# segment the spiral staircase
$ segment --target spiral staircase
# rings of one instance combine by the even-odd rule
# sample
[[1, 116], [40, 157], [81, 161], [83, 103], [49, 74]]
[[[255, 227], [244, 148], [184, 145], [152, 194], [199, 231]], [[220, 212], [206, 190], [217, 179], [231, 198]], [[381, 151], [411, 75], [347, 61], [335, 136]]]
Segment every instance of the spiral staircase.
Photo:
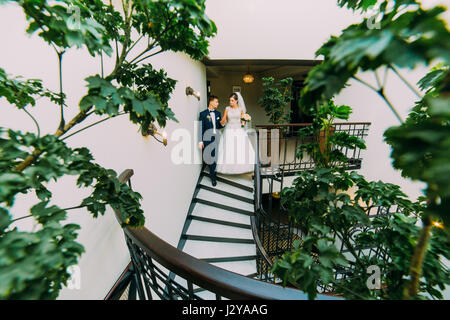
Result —
[[[227, 175], [217, 174], [217, 186], [212, 186], [207, 166], [203, 165], [200, 172], [177, 247], [173, 247], [146, 228], [138, 229], [124, 228], [125, 239], [130, 253], [131, 262], [104, 299], [159, 299], [166, 300], [263, 299], [304, 300], [308, 297], [304, 292], [290, 287], [282, 287], [270, 271], [274, 258], [292, 249], [293, 241], [303, 235], [292, 226], [271, 215], [263, 206], [263, 181], [268, 183], [269, 200], [276, 184], [281, 190], [285, 176], [294, 176], [299, 170], [309, 170], [315, 164], [311, 161], [299, 161], [293, 151], [304, 141], [298, 141], [295, 132], [290, 133], [280, 143], [280, 164], [277, 168], [263, 167], [259, 159], [258, 143], [254, 143], [257, 159], [253, 172], [239, 175]], [[341, 123], [335, 125], [336, 131], [345, 131], [365, 139], [370, 123]], [[351, 169], [360, 169], [362, 159], [359, 150], [344, 150], [349, 160], [347, 167]], [[317, 299], [341, 299], [324, 289]], [[121, 182], [129, 183], [134, 171], [126, 170], [120, 177]], [[114, 210], [119, 223], [122, 223], [120, 211]], [[295, 130], [296, 125], [288, 125], [291, 131]], [[256, 141], [261, 138], [255, 135]]]

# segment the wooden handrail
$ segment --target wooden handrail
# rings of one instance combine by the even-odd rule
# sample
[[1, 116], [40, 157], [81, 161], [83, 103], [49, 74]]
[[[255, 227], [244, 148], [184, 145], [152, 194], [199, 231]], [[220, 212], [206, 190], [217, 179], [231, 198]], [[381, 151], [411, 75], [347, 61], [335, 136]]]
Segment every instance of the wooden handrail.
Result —
[[[284, 288], [281, 286], [250, 278], [215, 266], [198, 259], [183, 252], [174, 247], [157, 236], [145, 227], [139, 228], [124, 227], [124, 231], [128, 237], [148, 255], [164, 267], [183, 278], [209, 291], [230, 299], [257, 299], [292, 300], [307, 300], [307, 295], [300, 290], [289, 288]], [[127, 182], [133, 174], [133, 170], [127, 169], [119, 176], [119, 180], [123, 183]], [[113, 208], [118, 222], [122, 223], [120, 212]], [[319, 294], [318, 299], [334, 299], [334, 297]]]

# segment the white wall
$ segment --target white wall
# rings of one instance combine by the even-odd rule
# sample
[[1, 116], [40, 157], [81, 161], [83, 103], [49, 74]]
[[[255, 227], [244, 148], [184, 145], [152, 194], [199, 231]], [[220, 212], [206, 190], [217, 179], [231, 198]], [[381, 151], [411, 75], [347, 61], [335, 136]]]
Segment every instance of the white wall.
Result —
[[210, 59], [314, 59], [314, 53], [331, 34], [354, 22], [358, 21], [358, 17], [348, 10], [338, 8], [336, 0], [305, 1], [293, 0], [207, 0], [207, 14], [218, 26], [218, 35], [211, 41], [210, 54]]
[[[187, 55], [179, 53], [165, 53], [155, 56], [151, 62], [155, 68], [164, 68], [171, 78], [179, 80], [171, 97], [170, 105], [180, 123], [169, 122], [166, 128], [169, 143], [166, 148], [151, 137], [145, 138], [141, 136], [136, 125], [131, 124], [125, 116], [115, 118], [83, 132], [67, 140], [71, 147], [86, 146], [92, 151], [96, 162], [119, 173], [128, 168], [135, 169], [135, 175], [132, 179], [133, 188], [143, 196], [142, 207], [145, 213], [147, 227], [172, 245], [177, 244], [200, 169], [198, 164], [174, 165], [171, 160], [171, 150], [177, 143], [170, 138], [175, 129], [184, 128], [195, 137], [193, 123], [198, 117], [198, 112], [206, 106], [206, 88], [205, 67], [199, 62], [191, 60]], [[59, 299], [103, 299], [130, 259], [122, 232], [109, 208], [104, 216], [94, 220], [86, 210], [70, 210], [68, 222], [80, 223], [81, 229], [78, 239], [86, 249], [80, 261], [81, 279], [81, 290], [62, 290]], [[30, 37], [25, 34], [26, 24], [22, 10], [14, 5], [7, 5], [0, 8], [0, 29], [4, 31], [1, 36], [0, 65], [10, 74], [43, 79], [45, 85], [54, 91], [58, 91], [58, 80], [57, 57], [52, 48], [35, 35]], [[71, 49], [64, 55], [63, 62], [64, 87], [70, 108], [66, 109], [66, 120], [77, 113], [79, 100], [87, 92], [83, 78], [100, 72], [100, 58], [91, 58], [86, 50]], [[75, 186], [73, 177], [65, 177], [57, 185], [51, 184], [50, 188], [54, 195], [54, 203], [62, 207], [70, 207], [79, 204], [84, 196], [89, 195], [89, 190], [79, 190]], [[5, 99], [0, 99], [1, 116], [0, 126], [35, 132], [35, 127], [26, 115], [8, 104]], [[42, 134], [54, 133], [59, 123], [59, 108], [43, 99], [35, 109], [29, 109], [41, 124]], [[29, 208], [38, 201], [30, 196], [19, 196], [13, 210], [14, 217], [27, 216]], [[185, 89], [188, 85], [201, 92], [202, 101], [185, 95]], [[30, 219], [21, 222], [17, 227], [28, 230], [33, 227]], [[105, 75], [112, 70], [113, 58], [105, 60]]]

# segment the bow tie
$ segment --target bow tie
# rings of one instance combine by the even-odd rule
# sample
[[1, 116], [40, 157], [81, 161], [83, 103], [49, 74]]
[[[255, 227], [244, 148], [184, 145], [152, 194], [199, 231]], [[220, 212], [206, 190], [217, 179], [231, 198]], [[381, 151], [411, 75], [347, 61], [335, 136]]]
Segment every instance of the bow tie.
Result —
[[214, 110], [209, 110], [208, 108], [209, 112], [214, 112]]

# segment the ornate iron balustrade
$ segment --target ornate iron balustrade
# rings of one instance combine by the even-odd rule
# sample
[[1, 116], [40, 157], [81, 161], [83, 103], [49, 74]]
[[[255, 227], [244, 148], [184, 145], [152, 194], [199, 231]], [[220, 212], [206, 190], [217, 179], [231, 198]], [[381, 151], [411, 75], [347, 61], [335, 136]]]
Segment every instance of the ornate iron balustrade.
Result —
[[[130, 285], [136, 288], [138, 298], [142, 300], [158, 298], [165, 300], [202, 300], [198, 293], [205, 290], [212, 293], [216, 299], [226, 298], [231, 299], [256, 299], [303, 300], [307, 298], [304, 293], [296, 289], [288, 288], [243, 276], [217, 267], [195, 258], [177, 249], [158, 237], [146, 228], [127, 228], [123, 229], [126, 241], [131, 258], [130, 274], [128, 278]], [[134, 171], [130, 169], [122, 173], [119, 178], [122, 183], [129, 183]], [[118, 223], [122, 223], [120, 212], [114, 209]], [[331, 299], [333, 298], [322, 294], [318, 299]], [[111, 291], [108, 297], [116, 297], [120, 295]], [[175, 273], [175, 277], [169, 277], [170, 273]], [[125, 286], [122, 282], [119, 286]], [[131, 295], [134, 292], [130, 288]]]
[[[297, 171], [312, 169], [315, 167], [314, 160], [309, 157], [305, 156], [300, 160], [297, 156], [297, 149], [300, 145], [311, 142], [316, 137], [300, 137], [298, 133], [300, 129], [312, 126], [310, 122], [300, 124], [284, 124], [256, 125], [255, 128], [258, 133], [258, 140], [263, 145], [267, 145], [269, 156], [273, 157], [271, 146], [271, 141], [275, 139], [279, 141], [278, 163], [267, 163], [264, 154], [262, 160], [263, 168], [267, 166], [271, 168], [267, 170], [267, 174], [263, 169], [262, 176], [264, 177], [268, 175], [283, 176], [290, 176], [295, 175]], [[360, 139], [364, 140], [368, 133], [371, 122], [345, 122], [341, 123], [333, 123], [333, 133], [345, 132]], [[348, 170], [360, 169], [362, 161], [361, 152], [360, 148], [351, 149], [347, 147], [341, 147], [337, 148], [331, 145], [330, 147], [335, 148], [342, 152], [348, 160], [347, 163], [335, 163], [334, 166], [345, 166]], [[262, 130], [267, 130], [267, 136], [261, 137]], [[274, 130], [277, 130], [276, 135]]]

